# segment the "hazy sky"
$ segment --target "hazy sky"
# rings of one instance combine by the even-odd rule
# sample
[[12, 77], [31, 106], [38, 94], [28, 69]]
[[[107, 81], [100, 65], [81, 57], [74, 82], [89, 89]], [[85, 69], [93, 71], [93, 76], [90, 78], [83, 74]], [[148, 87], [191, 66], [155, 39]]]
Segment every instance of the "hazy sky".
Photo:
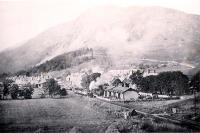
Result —
[[161, 6], [181, 10], [189, 13], [200, 14], [200, 0], [0, 0], [0, 51], [4, 50], [5, 48], [12, 47], [16, 46], [31, 38], [35, 36], [39, 33], [52, 26], [68, 21], [73, 20], [83, 12], [89, 8], [106, 5], [123, 6], [135, 6], [133, 5], [140, 6]]

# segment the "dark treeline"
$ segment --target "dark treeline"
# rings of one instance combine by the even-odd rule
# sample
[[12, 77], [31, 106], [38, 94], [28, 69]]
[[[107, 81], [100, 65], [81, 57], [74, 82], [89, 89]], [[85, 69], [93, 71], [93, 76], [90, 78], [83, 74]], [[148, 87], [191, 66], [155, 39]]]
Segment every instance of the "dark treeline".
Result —
[[153, 75], [145, 77], [141, 76], [144, 74], [142, 72], [138, 71], [134, 73], [129, 77], [131, 79], [132, 83], [135, 83], [138, 87], [140, 91], [147, 92], [162, 94], [171, 95], [178, 95], [191, 94], [193, 91], [192, 87], [193, 88], [195, 88], [198, 92], [200, 89], [200, 72], [195, 75], [194, 76], [190, 81], [188, 77], [181, 72], [180, 71], [176, 71], [162, 72], [157, 75]]
[[16, 99], [20, 97], [22, 97], [26, 99], [31, 99], [32, 97], [33, 92], [33, 88], [31, 84], [28, 84], [22, 87], [20, 87], [16, 84], [15, 84], [13, 80], [8, 79], [4, 79], [3, 81], [2, 88], [3, 86], [3, 90], [0, 91], [3, 91], [3, 97], [0, 97], [0, 99], [8, 99], [6, 98], [10, 95], [12, 99]]
[[14, 74], [17, 75], [24, 75], [29, 76], [37, 73], [53, 71], [60, 70], [72, 67], [83, 63], [89, 61], [93, 59], [92, 54], [93, 50], [88, 48], [83, 48], [78, 50], [66, 53], [58, 56], [44, 63], [34, 67], [27, 70], [22, 70]]
[[200, 92], [200, 71], [198, 71], [191, 79], [190, 83], [191, 89], [192, 89], [197, 92]]

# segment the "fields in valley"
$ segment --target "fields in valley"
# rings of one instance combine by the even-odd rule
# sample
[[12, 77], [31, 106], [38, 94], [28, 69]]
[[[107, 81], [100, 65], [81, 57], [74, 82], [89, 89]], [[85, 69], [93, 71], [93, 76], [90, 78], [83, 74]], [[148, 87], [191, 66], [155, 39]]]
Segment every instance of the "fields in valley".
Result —
[[[70, 93], [66, 98], [60, 99], [49, 99], [51, 98], [43, 99], [17, 100], [8, 100], [0, 101], [0, 132], [11, 132], [9, 133], [18, 132], [22, 133], [33, 132], [35, 133], [40, 132], [67, 132], [74, 127], [80, 127], [83, 132], [88, 133], [92, 132], [99, 133], [104, 133], [108, 126], [115, 122], [123, 120], [123, 118], [115, 114], [121, 112], [126, 109], [125, 108], [102, 101], [94, 98], [90, 98], [83, 96], [77, 95]], [[162, 110], [163, 107], [173, 103], [177, 103], [182, 100], [170, 100], [168, 101], [142, 101], [126, 103], [126, 105], [135, 109], [149, 113], [155, 113], [156, 110]], [[172, 131], [177, 128], [182, 130], [182, 128], [176, 126], [170, 123], [165, 126], [171, 125], [173, 127]], [[154, 130], [157, 131], [159, 127], [157, 123]], [[142, 121], [142, 119], [135, 118], [140, 121]], [[141, 131], [140, 129], [137, 130]], [[151, 121], [150, 124], [151, 127]]]
[[86, 97], [78, 96], [73, 95], [63, 99], [41, 99], [19, 100], [14, 100], [0, 101], [0, 132], [32, 132], [40, 130], [47, 132], [65, 132], [75, 126], [85, 130], [83, 132], [104, 132], [109, 124], [116, 120], [116, 117], [108, 114], [108, 109], [113, 108], [110, 110], [122, 110], [118, 106], [114, 106], [110, 107], [108, 103], [93, 101], [96, 99], [91, 99]]

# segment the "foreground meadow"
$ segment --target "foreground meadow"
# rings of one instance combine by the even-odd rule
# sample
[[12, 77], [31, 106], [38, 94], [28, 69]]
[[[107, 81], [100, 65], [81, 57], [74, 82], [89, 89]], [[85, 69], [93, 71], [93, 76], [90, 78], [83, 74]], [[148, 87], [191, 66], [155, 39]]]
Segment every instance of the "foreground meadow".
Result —
[[[3, 133], [42, 133], [72, 133], [69, 131], [80, 130], [84, 133], [109, 133], [117, 131], [120, 132], [166, 132], [164, 131], [173, 132], [179, 132], [192, 131], [183, 127], [170, 123], [164, 121], [151, 118], [147, 116], [142, 116], [138, 114], [130, 119], [126, 121], [123, 117], [123, 112], [128, 110], [120, 106], [114, 105], [107, 102], [104, 102], [95, 98], [91, 98], [70, 93], [66, 98], [56, 99], [47, 98], [45, 99], [14, 100], [6, 100], [0, 101], [0, 132]], [[136, 102], [134, 103], [129, 103], [129, 107], [131, 105], [136, 109], [142, 109], [146, 110], [145, 106], [145, 102]], [[163, 105], [164, 101], [160, 102], [158, 101], [156, 105]]]
[[[0, 132], [34, 132], [40, 129], [46, 132], [65, 132], [74, 127], [81, 127], [86, 132], [104, 132], [106, 127], [111, 123], [117, 119], [113, 116], [108, 114], [107, 111], [110, 108], [107, 103], [97, 103], [91, 99], [86, 97], [78, 96], [74, 95], [63, 99], [41, 99], [19, 100], [14, 100], [0, 101]], [[121, 108], [113, 106], [111, 110], [121, 110]], [[101, 106], [101, 110], [100, 107], [98, 107]]]

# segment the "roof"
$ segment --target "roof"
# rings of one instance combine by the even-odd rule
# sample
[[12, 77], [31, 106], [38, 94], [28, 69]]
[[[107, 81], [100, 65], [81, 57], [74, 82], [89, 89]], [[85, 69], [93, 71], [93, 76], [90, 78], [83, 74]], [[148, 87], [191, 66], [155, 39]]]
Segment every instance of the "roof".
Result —
[[125, 78], [122, 82], [130, 84], [131, 83], [132, 83], [130, 79]]
[[105, 89], [108, 91], [116, 92], [123, 93], [129, 90], [135, 91], [134, 90], [128, 87], [120, 87], [122, 86], [114, 87], [112, 85], [112, 87]]

